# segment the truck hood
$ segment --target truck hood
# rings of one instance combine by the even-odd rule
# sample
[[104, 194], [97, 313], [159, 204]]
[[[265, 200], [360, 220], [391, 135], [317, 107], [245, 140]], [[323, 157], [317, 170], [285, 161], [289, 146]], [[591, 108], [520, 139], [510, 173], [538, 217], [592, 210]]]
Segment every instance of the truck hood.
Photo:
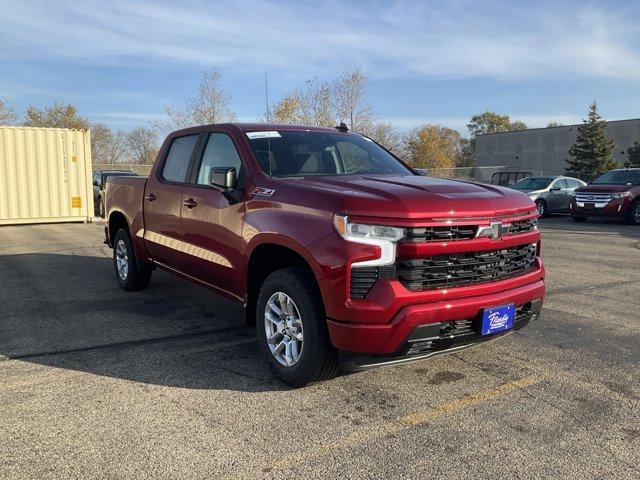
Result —
[[635, 186], [631, 185], [609, 184], [589, 184], [575, 190], [575, 192], [586, 193], [607, 193], [622, 192], [631, 190]]
[[507, 188], [490, 185], [420, 176], [358, 175], [311, 177], [296, 183], [301, 188], [322, 192], [340, 199], [346, 214], [354, 216], [364, 216], [413, 219], [482, 217], [515, 214], [531, 211], [536, 207], [526, 194]]

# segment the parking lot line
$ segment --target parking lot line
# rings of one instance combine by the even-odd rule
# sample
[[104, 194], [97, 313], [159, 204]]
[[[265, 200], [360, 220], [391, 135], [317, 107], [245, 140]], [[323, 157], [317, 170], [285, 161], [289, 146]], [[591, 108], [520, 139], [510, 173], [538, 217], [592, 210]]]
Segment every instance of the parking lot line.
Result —
[[365, 428], [345, 437], [330, 443], [323, 444], [306, 451], [298, 452], [294, 455], [289, 455], [286, 459], [270, 465], [265, 469], [249, 473], [245, 476], [233, 475], [229, 478], [256, 478], [266, 471], [283, 470], [319, 459], [335, 451], [354, 448], [367, 442], [376, 440], [385, 436], [396, 433], [404, 429], [421, 425], [445, 415], [501, 397], [514, 391], [523, 389], [537, 384], [546, 379], [546, 376], [529, 376], [503, 384], [495, 388], [468, 395], [456, 400], [433, 407], [411, 413], [388, 422], [382, 423]]

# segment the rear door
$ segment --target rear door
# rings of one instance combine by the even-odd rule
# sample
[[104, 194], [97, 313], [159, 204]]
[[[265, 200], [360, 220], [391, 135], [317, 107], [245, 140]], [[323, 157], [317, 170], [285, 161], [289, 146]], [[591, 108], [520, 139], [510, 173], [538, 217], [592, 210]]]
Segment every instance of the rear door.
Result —
[[[181, 219], [183, 194], [192, 161], [194, 159], [199, 137], [198, 133], [174, 138], [167, 152], [166, 156], [156, 170], [156, 174], [150, 176], [145, 188], [143, 204], [145, 229], [144, 236], [147, 248], [152, 257], [156, 261], [182, 272], [184, 268], [183, 244]], [[132, 232], [134, 236], [140, 232]]]
[[197, 161], [195, 161], [190, 183], [184, 190], [182, 212], [184, 241], [186, 242], [189, 254], [185, 259], [187, 263], [185, 273], [225, 292], [238, 296], [242, 294], [241, 280], [244, 273], [244, 258], [241, 254], [243, 244], [242, 229], [244, 213], [244, 202], [234, 200], [217, 188], [210, 185], [209, 181], [213, 167], [236, 168], [238, 183], [234, 195], [241, 200], [245, 176], [245, 168], [237, 146], [230, 133], [222, 129], [206, 134], [203, 139]]
[[559, 182], [558, 186], [560, 190], [556, 192], [557, 199], [557, 203], [556, 210], [561, 211], [568, 211], [571, 199], [572, 198], [571, 193], [575, 189], [569, 179], [564, 178], [557, 181]]

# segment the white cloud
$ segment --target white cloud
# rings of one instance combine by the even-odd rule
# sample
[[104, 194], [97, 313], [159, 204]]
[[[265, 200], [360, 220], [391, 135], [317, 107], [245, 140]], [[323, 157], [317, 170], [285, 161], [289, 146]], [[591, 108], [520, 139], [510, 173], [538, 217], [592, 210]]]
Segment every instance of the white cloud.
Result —
[[239, 71], [268, 71], [297, 76], [332, 75], [357, 61], [375, 76], [417, 76], [522, 78], [603, 77], [639, 80], [640, 74], [640, 9], [618, 5], [616, 9], [569, 1], [558, 4], [426, 2], [321, 2], [296, 2], [288, 5], [280, 1], [206, 2], [200, 1], [167, 3], [118, 1], [108, 2], [54, 2], [5, 0], [1, 11], [0, 58], [63, 59], [92, 64], [185, 64]]

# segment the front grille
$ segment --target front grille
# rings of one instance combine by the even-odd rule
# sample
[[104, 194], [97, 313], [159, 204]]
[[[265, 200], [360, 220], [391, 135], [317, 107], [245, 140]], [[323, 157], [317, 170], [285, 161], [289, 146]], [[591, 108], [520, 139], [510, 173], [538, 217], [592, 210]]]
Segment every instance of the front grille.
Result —
[[459, 240], [474, 239], [477, 230], [477, 226], [473, 225], [467, 226], [439, 226], [416, 228], [411, 228], [407, 229], [407, 235], [404, 241], [413, 242], [424, 242], [450, 240], [448, 241]]
[[531, 219], [523, 220], [513, 222], [509, 225], [509, 229], [508, 233], [511, 235], [513, 234], [517, 234], [534, 231], [538, 225], [538, 221], [535, 217]]
[[[442, 241], [469, 240], [475, 238], [478, 227], [477, 225], [463, 225], [461, 226], [437, 226], [408, 228], [404, 241], [408, 242], [419, 243]], [[515, 221], [509, 224], [508, 231], [509, 235], [517, 234], [534, 231], [537, 227], [539, 221], [535, 218]]]
[[429, 257], [414, 259], [401, 259], [396, 262], [397, 279], [408, 289], [414, 291], [462, 286], [496, 281], [524, 274], [535, 267], [536, 244], [527, 244], [509, 248], [490, 251], [472, 252], [436, 255]]
[[599, 193], [578, 192], [576, 195], [576, 201], [583, 203], [608, 203], [612, 198], [611, 194], [607, 193]]

